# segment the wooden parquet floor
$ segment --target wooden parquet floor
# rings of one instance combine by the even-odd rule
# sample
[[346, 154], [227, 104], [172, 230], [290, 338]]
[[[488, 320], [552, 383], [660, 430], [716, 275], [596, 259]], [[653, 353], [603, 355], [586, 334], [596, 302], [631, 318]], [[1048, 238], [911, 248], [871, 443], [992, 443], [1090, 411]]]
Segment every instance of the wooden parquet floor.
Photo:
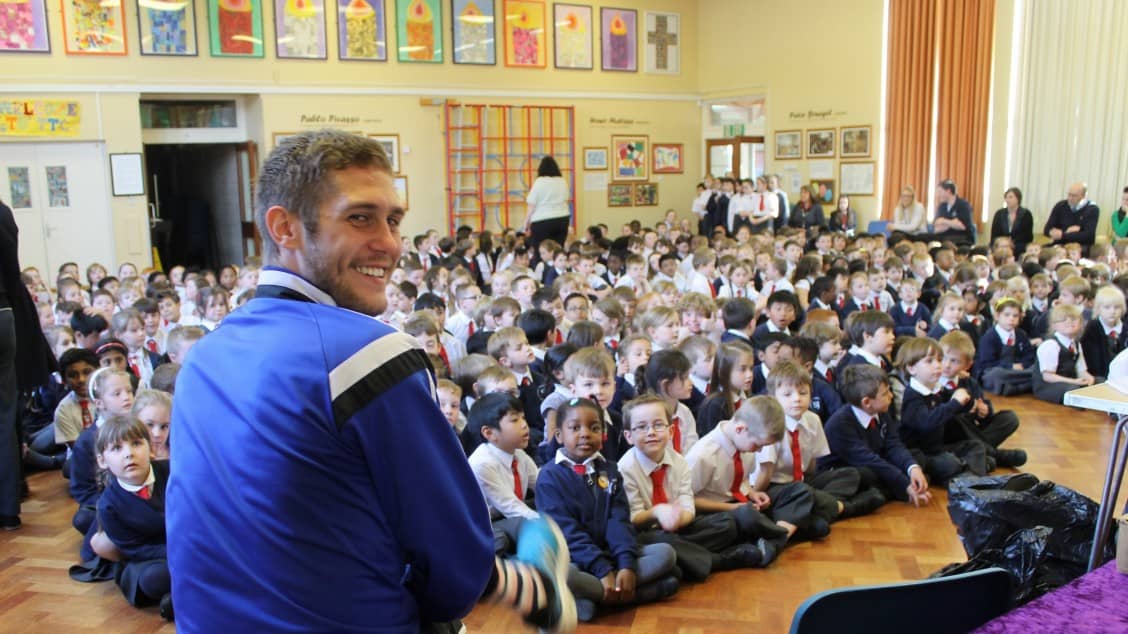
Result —
[[[601, 616], [594, 625], [581, 626], [580, 632], [617, 633], [679, 632], [696, 634], [743, 631], [786, 632], [795, 609], [808, 595], [834, 587], [920, 579], [946, 564], [966, 558], [946, 512], [947, 493], [935, 488], [933, 505], [919, 510], [900, 503], [888, 504], [874, 515], [834, 524], [832, 534], [823, 542], [802, 544], [788, 549], [770, 569], [721, 573], [702, 584], [684, 586], [677, 596], [663, 603]], [[32, 496], [23, 506], [23, 528], [0, 535], [0, 632], [173, 632], [173, 626], [162, 621], [154, 608], [138, 610], [128, 606], [113, 583], [85, 584], [70, 581], [66, 570], [75, 560], [80, 538], [69, 523], [74, 507], [59, 473], [42, 473], [30, 477]], [[1029, 397], [1009, 398], [995, 398], [996, 408], [1018, 410], [1022, 426], [1007, 446], [1026, 448], [1031, 458], [1023, 470], [1070, 487], [1096, 499], [1100, 495], [1113, 425], [1103, 414], [1044, 404]], [[520, 621], [505, 609], [482, 605], [464, 620], [471, 632], [524, 631]]]

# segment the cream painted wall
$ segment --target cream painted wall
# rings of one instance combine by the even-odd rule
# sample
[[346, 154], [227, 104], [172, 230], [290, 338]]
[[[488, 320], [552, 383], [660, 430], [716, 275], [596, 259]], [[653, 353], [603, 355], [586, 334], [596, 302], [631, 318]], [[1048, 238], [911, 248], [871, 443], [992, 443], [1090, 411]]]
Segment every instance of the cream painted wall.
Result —
[[[767, 171], [783, 172], [786, 167], [798, 166], [804, 184], [809, 179], [808, 160], [774, 161], [774, 131], [872, 125], [871, 158], [875, 162], [883, 135], [880, 131], [883, 0], [698, 0], [699, 90], [706, 99], [763, 93], [767, 98]], [[860, 226], [879, 215], [876, 196], [853, 196], [851, 203], [859, 213]], [[841, 181], [838, 166], [842, 160], [835, 158], [834, 180]]]

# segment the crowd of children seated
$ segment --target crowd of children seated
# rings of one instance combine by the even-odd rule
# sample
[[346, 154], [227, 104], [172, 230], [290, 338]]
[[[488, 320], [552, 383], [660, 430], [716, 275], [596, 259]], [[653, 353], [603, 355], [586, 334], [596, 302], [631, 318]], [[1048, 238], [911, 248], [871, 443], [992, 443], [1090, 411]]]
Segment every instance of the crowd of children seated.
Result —
[[[512, 555], [524, 520], [545, 514], [557, 522], [568, 543], [572, 565], [568, 581], [583, 621], [609, 606], [659, 600], [718, 571], [769, 566], [797, 541], [826, 539], [837, 521], [873, 512], [890, 500], [926, 505], [931, 485], [1026, 463], [1026, 453], [1005, 443], [1020, 423], [1013, 411], [996, 411], [987, 394], [1030, 394], [1059, 404], [1068, 390], [1099, 381], [1128, 340], [1125, 327], [1126, 245], [1031, 245], [1018, 254], [1007, 239], [975, 248], [903, 240], [891, 245], [885, 235], [811, 233], [800, 226], [699, 236], [672, 212], [651, 228], [632, 221], [614, 238], [599, 224], [565, 246], [549, 241], [527, 246], [519, 233], [461, 230], [449, 238], [432, 231], [405, 240], [405, 251], [387, 289], [387, 310], [379, 319], [417, 338], [437, 373], [437, 401], [469, 460], [493, 519], [497, 554]], [[49, 280], [33, 268], [24, 271], [24, 282], [38, 302], [41, 323], [60, 365], [54, 381], [37, 390], [24, 415], [25, 461], [30, 469], [61, 469], [75, 500], [74, 527], [85, 536], [75, 579], [115, 579], [133, 605], [158, 604], [171, 617], [162, 502], [168, 471], [170, 413], [177, 369], [192, 345], [255, 295], [257, 262], [238, 269], [141, 271], [126, 263], [111, 277], [103, 266], [67, 263]]]

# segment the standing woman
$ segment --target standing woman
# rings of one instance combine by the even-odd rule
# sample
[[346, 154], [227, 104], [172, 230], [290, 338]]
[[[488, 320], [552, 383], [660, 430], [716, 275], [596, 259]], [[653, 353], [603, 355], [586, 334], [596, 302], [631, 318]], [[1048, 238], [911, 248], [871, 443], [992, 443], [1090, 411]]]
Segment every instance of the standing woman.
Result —
[[537, 172], [537, 177], [532, 186], [527, 197], [528, 213], [524, 225], [528, 245], [531, 253], [538, 253], [537, 247], [542, 240], [551, 239], [562, 245], [566, 243], [571, 214], [568, 201], [570, 194], [568, 186], [554, 158], [546, 155], [540, 162]]
[[857, 212], [850, 207], [850, 201], [848, 195], [839, 195], [837, 208], [831, 216], [829, 220], [829, 229], [833, 232], [844, 232], [848, 237], [852, 237], [856, 231], [857, 225]]
[[916, 198], [914, 187], [904, 186], [901, 191], [898, 203], [892, 214], [892, 220], [886, 228], [891, 232], [900, 232], [911, 235], [927, 232], [927, 221], [925, 208]]
[[1118, 210], [1113, 212], [1111, 220], [1114, 233], [1117, 238], [1121, 238], [1128, 237], [1128, 187], [1125, 187], [1122, 192], [1121, 204]]
[[997, 237], [1010, 237], [1014, 244], [1014, 254], [1017, 260], [1024, 253], [1027, 245], [1033, 241], [1033, 216], [1029, 210], [1021, 206], [1022, 198], [1022, 192], [1017, 188], [1013, 187], [1006, 190], [1004, 196], [1005, 206], [996, 211], [992, 221], [990, 239], [993, 246]]

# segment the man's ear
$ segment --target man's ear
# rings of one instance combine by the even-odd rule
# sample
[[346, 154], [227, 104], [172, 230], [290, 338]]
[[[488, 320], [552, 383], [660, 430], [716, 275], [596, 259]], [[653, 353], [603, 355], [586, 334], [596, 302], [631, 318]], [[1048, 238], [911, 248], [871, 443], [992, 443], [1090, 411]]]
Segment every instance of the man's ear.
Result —
[[298, 215], [281, 206], [272, 206], [265, 212], [264, 223], [270, 239], [282, 250], [300, 250], [305, 236], [304, 227]]

